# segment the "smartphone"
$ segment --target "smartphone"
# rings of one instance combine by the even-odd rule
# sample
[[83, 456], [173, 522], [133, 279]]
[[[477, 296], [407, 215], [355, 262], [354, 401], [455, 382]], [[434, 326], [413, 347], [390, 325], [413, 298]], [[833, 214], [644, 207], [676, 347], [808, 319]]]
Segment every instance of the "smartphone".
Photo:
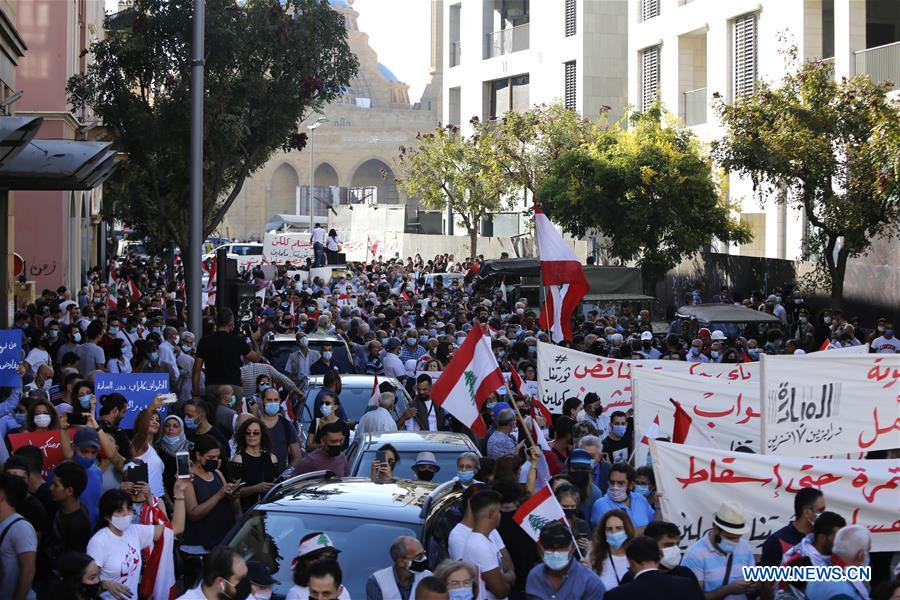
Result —
[[142, 464], [136, 464], [132, 466], [125, 471], [125, 480], [134, 483], [146, 483], [149, 481], [148, 466], [145, 462]]
[[181, 479], [190, 478], [190, 474], [191, 464], [188, 451], [176, 452], [176, 468], [177, 478]]
[[169, 404], [176, 403], [178, 400], [176, 393], [165, 393], [167, 394], [162, 394], [163, 398], [163, 404]]
[[378, 462], [382, 464], [386, 462], [386, 452], [382, 450], [378, 450], [375, 455]]

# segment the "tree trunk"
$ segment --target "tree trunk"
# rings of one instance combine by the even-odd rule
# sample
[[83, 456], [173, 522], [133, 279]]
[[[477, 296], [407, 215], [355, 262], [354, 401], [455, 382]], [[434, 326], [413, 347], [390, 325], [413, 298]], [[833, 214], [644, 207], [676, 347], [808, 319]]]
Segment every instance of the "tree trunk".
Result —
[[470, 258], [475, 259], [477, 255], [477, 240], [478, 234], [477, 225], [473, 227], [467, 227], [470, 240]]

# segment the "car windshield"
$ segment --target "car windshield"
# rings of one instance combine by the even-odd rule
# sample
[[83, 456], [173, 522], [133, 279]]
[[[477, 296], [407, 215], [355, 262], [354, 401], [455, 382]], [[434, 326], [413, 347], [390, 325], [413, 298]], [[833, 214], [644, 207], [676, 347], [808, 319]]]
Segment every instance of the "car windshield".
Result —
[[[348, 419], [357, 422], [363, 415], [366, 411], [372, 393], [371, 384], [363, 387], [356, 387], [347, 385], [343, 385], [340, 395], [340, 401]], [[322, 388], [321, 385], [310, 386], [307, 393], [309, 414], [312, 414], [314, 400]], [[405, 400], [401, 398], [398, 404], [398, 409], [405, 410], [406, 404]], [[304, 415], [303, 420], [308, 419], [309, 415]]]
[[[459, 452], [434, 452], [436, 461], [440, 467], [433, 480], [436, 483], [443, 483], [453, 478], [456, 474], [456, 461], [459, 455], [469, 449], [461, 446]], [[393, 473], [396, 479], [410, 479], [415, 480], [417, 475], [411, 470], [419, 451], [400, 452], [400, 466], [395, 466]], [[377, 449], [365, 451], [359, 464], [358, 471], [355, 475], [366, 476], [370, 475], [371, 464], [375, 457]]]
[[310, 532], [321, 531], [327, 532], [335, 546], [342, 551], [339, 555], [339, 561], [343, 574], [343, 583], [352, 598], [365, 598], [366, 580], [371, 573], [389, 564], [388, 549], [395, 538], [402, 535], [420, 537], [420, 527], [414, 524], [358, 518], [342, 515], [339, 519], [331, 515], [256, 511], [241, 526], [227, 545], [238, 551], [246, 560], [256, 560], [265, 564], [278, 582], [274, 587], [273, 598], [284, 598], [293, 584], [292, 562], [295, 557], [301, 538]]

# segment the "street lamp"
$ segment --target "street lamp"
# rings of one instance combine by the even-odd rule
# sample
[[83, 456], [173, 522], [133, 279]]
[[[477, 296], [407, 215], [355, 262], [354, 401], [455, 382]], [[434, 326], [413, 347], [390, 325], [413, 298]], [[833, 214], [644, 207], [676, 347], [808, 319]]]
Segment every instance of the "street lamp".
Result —
[[[314, 216], [314, 185], [315, 181], [314, 170], [314, 134], [316, 129], [324, 123], [329, 122], [329, 119], [325, 117], [320, 117], [313, 123], [306, 127], [310, 130], [309, 143], [310, 154], [309, 173], [309, 191], [308, 195], [309, 201], [309, 214], [310, 218], [309, 225], [309, 230], [312, 232]], [[297, 214], [300, 214], [299, 197], [297, 203]]]

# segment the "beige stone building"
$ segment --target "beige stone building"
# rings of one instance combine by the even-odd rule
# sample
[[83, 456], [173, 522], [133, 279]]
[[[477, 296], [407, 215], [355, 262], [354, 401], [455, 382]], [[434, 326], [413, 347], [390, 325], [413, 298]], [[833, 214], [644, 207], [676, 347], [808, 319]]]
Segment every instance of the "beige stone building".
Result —
[[400, 146], [414, 144], [417, 133], [433, 130], [440, 120], [441, 109], [442, 67], [440, 18], [442, 11], [441, 0], [433, 0], [430, 80], [420, 101], [412, 104], [408, 96], [408, 85], [398, 80], [386, 66], [380, 63], [367, 34], [359, 30], [352, 0], [331, 0], [332, 7], [345, 16], [349, 44], [359, 61], [359, 72], [345, 92], [321, 114], [311, 115], [303, 125], [308, 125], [323, 117], [327, 120], [310, 133], [310, 142], [302, 152], [278, 153], [248, 180], [219, 228], [219, 233], [233, 239], [261, 239], [266, 222], [275, 214], [300, 214], [308, 224], [309, 214], [308, 192], [310, 181], [310, 163], [312, 157], [315, 192], [314, 218], [324, 222], [329, 210], [321, 201], [333, 201], [337, 204], [407, 204], [407, 224], [416, 220], [416, 202], [408, 200], [396, 183], [394, 173]]

